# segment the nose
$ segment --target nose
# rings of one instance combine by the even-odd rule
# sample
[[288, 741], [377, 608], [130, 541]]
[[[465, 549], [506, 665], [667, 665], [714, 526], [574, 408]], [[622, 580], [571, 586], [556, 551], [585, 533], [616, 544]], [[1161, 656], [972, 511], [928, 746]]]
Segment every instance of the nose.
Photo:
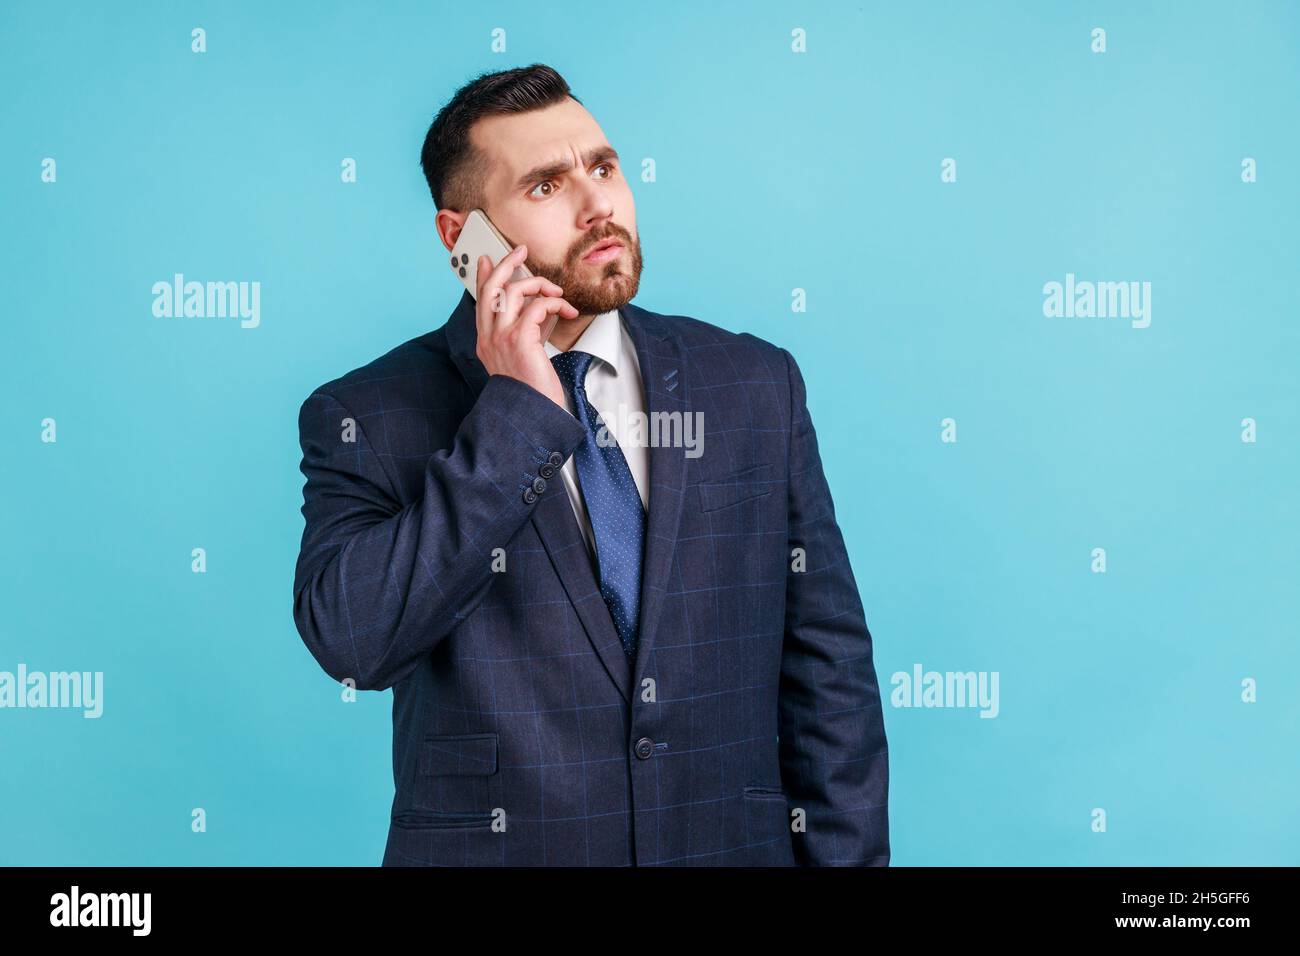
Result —
[[613, 202], [606, 189], [596, 182], [587, 180], [582, 190], [578, 213], [578, 227], [584, 231], [601, 226], [602, 222], [611, 218], [613, 214]]

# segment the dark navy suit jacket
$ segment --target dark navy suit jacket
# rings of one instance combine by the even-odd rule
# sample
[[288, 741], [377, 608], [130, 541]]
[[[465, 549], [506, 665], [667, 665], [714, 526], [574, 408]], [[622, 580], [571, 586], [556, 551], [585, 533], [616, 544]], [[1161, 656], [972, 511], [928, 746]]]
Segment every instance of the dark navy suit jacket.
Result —
[[688, 317], [658, 314], [630, 304], [619, 311], [637, 347], [648, 412], [703, 413], [703, 454], [691, 458], [683, 447], [652, 447], [637, 657], [625, 656], [558, 469], [539, 495], [528, 494], [544, 463], [567, 460], [586, 434], [570, 413], [521, 380], [488, 374], [476, 357], [475, 301], [466, 293], [446, 324], [315, 390], [300, 408], [305, 527], [294, 582], [294, 620], [306, 646], [328, 675], [362, 689], [392, 689], [395, 791], [383, 865], [888, 865], [887, 745], [870, 635], [824, 475], [800, 372], [789, 352], [746, 333], [736, 334]]

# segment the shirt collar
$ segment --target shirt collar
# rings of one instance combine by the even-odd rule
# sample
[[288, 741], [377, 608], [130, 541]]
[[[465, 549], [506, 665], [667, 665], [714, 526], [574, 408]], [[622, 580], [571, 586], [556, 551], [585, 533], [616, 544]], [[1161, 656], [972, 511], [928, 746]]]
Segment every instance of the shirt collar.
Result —
[[[589, 353], [610, 365], [617, 375], [619, 368], [619, 361], [622, 350], [622, 329], [618, 311], [614, 309], [599, 314], [595, 317], [571, 348]], [[544, 345], [547, 356], [552, 358], [561, 351], [548, 340]], [[560, 322], [566, 321], [561, 317]]]

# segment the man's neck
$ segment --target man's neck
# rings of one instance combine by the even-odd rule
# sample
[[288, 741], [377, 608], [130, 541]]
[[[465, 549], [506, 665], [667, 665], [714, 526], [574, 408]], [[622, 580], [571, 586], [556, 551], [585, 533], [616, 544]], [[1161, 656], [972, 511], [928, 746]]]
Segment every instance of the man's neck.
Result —
[[596, 314], [582, 314], [571, 320], [561, 317], [557, 322], [548, 340], [553, 346], [561, 351], [568, 351], [596, 317]]

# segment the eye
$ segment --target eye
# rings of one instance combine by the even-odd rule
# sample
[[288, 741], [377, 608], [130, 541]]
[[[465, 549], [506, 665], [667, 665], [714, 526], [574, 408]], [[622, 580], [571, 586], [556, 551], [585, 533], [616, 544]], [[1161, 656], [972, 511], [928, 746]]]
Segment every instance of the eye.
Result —
[[[547, 180], [538, 183], [529, 193], [529, 197], [540, 198], [547, 198], [555, 192], [555, 180]], [[604, 180], [612, 179], [616, 172], [617, 167], [612, 162], [604, 162], [596, 165], [595, 170], [604, 169], [608, 171], [606, 175], [597, 178]], [[539, 194], [538, 190], [544, 187], [550, 187], [549, 191]]]

